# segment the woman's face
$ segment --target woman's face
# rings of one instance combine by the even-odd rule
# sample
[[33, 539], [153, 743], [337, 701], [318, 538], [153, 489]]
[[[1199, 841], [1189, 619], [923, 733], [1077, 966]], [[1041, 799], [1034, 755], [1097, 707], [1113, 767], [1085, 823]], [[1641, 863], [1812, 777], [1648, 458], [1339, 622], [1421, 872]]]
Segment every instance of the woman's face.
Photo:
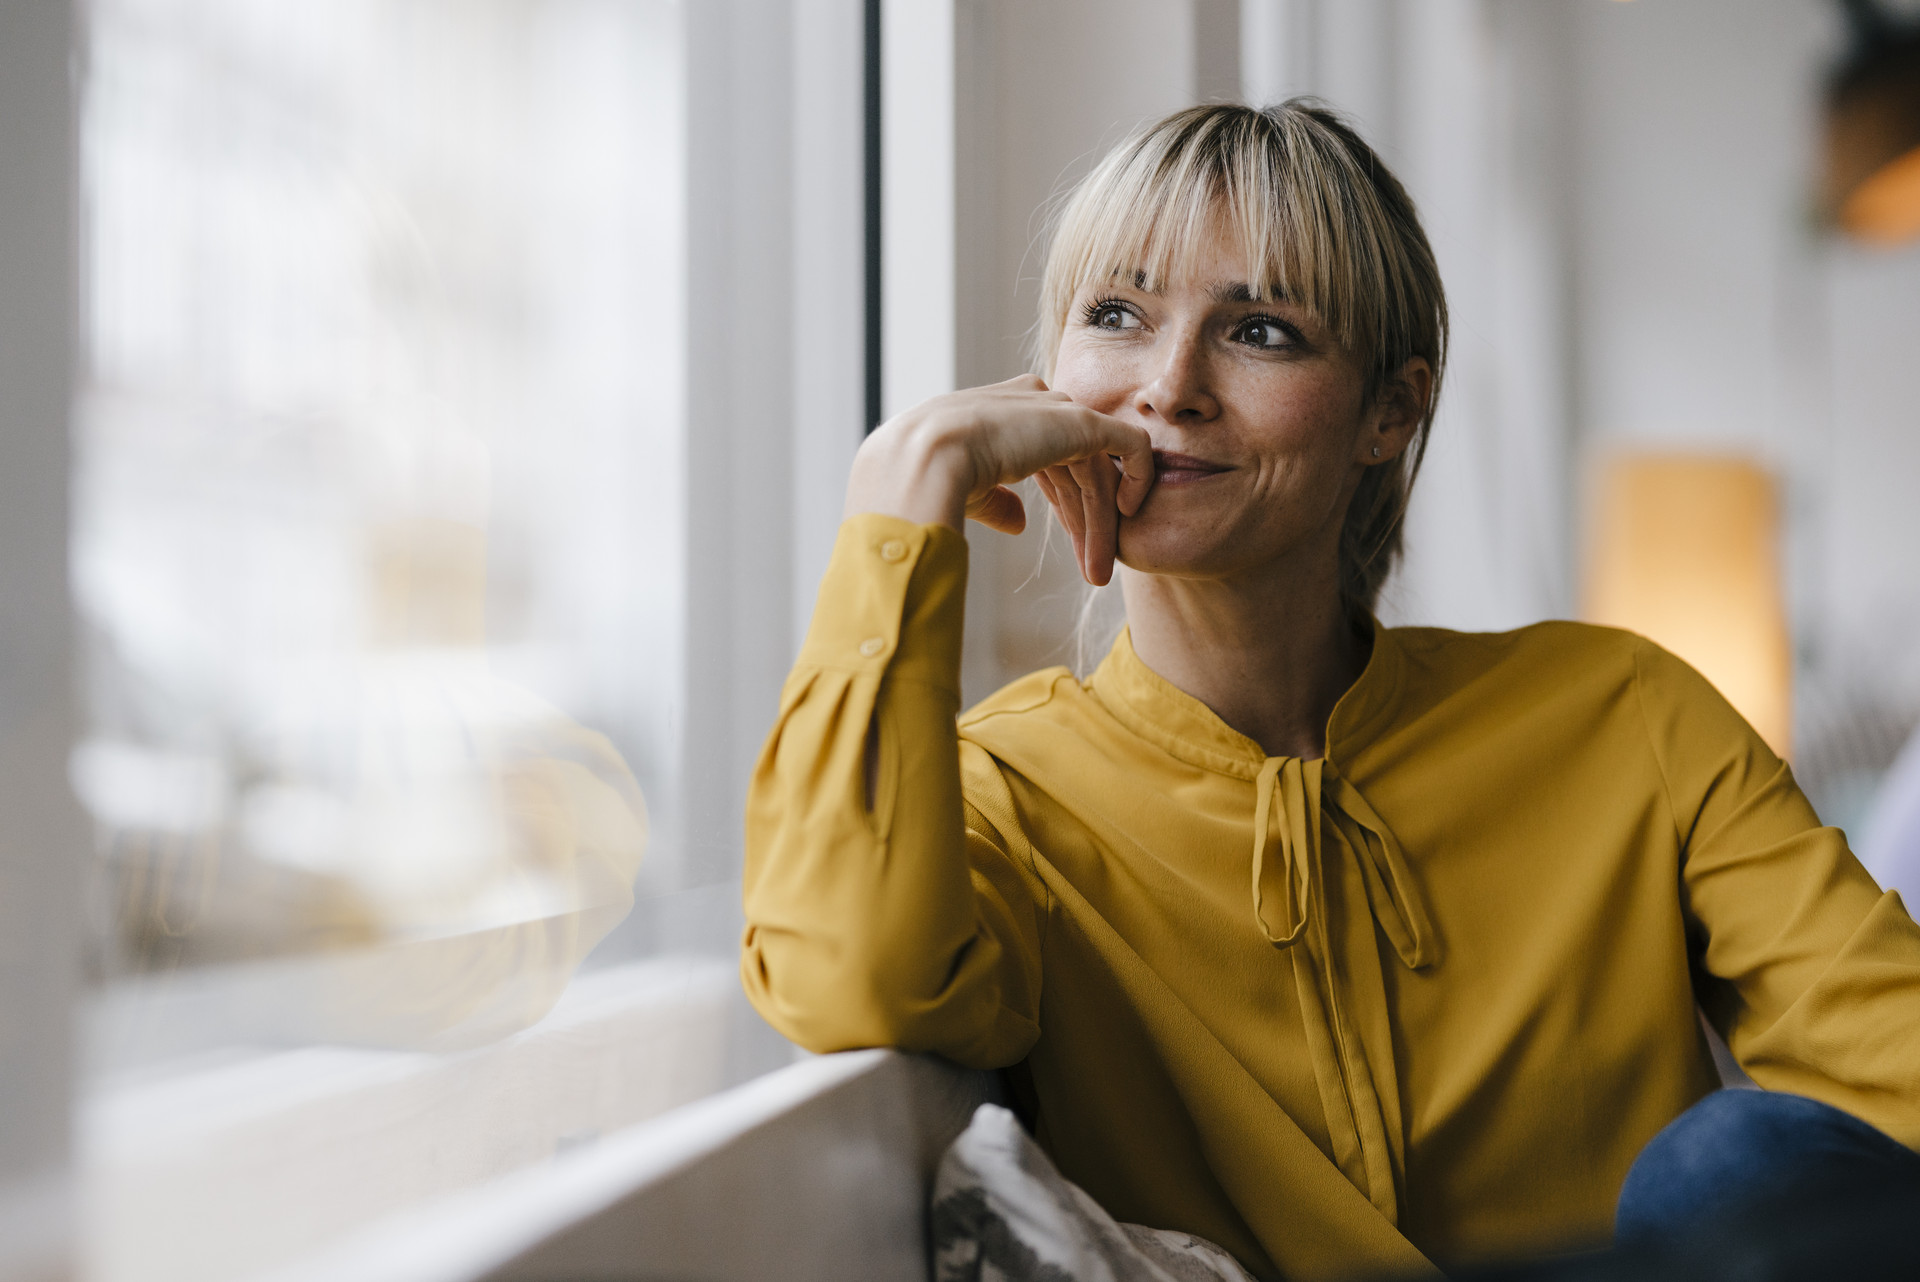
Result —
[[[1217, 228], [1188, 265], [1155, 294], [1122, 282], [1085, 287], [1076, 297], [1066, 321], [1050, 384], [1079, 403], [1146, 428], [1155, 450], [1156, 479], [1142, 507], [1119, 525], [1119, 560], [1136, 571], [1196, 578], [1230, 578], [1283, 560], [1335, 564], [1341, 521], [1366, 466], [1393, 459], [1407, 444], [1419, 417], [1406, 394], [1386, 394], [1366, 403], [1363, 369], [1315, 316], [1295, 304], [1256, 301], [1238, 239]], [[1425, 361], [1408, 366], [1424, 406]]]

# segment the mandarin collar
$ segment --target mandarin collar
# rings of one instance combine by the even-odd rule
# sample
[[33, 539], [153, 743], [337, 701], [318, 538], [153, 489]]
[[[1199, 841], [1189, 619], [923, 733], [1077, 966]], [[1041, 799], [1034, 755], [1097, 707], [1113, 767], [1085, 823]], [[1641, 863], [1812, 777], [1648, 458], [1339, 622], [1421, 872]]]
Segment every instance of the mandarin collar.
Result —
[[[1231, 728], [1201, 701], [1174, 686], [1140, 659], [1132, 646], [1129, 628], [1123, 628], [1104, 660], [1087, 681], [1093, 693], [1130, 731], [1183, 761], [1208, 770], [1250, 780], [1256, 779], [1269, 757], [1256, 741]], [[1363, 672], [1337, 702], [1326, 728], [1326, 757], [1338, 768], [1397, 700], [1403, 658], [1395, 633], [1369, 617], [1374, 642]]]

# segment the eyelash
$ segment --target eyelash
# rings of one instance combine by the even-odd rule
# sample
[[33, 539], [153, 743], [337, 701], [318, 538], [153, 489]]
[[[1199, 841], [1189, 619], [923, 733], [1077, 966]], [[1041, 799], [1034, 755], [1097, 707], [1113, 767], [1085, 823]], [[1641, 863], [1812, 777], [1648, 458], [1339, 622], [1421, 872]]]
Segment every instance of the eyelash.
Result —
[[1266, 325], [1278, 330], [1284, 335], [1290, 343], [1297, 344], [1303, 341], [1303, 337], [1296, 327], [1280, 317], [1264, 314], [1256, 314], [1243, 318], [1235, 328], [1235, 333], [1239, 333], [1254, 325]]
[[1095, 324], [1102, 314], [1109, 311], [1118, 311], [1133, 315], [1137, 315], [1132, 308], [1119, 299], [1109, 297], [1094, 299], [1085, 305], [1082, 312], [1083, 323], [1092, 326], [1106, 328]]
[[[1111, 328], [1097, 324], [1101, 315], [1112, 310], [1138, 316], [1136, 310], [1120, 299], [1109, 297], [1101, 297], [1090, 301], [1082, 308], [1082, 323], [1095, 328]], [[1235, 328], [1233, 333], [1237, 334], [1256, 324], [1271, 326], [1284, 334], [1290, 343], [1297, 344], [1304, 341], [1297, 327], [1280, 317], [1268, 314], [1255, 314], [1242, 318]], [[1264, 348], [1268, 345], [1255, 345]]]

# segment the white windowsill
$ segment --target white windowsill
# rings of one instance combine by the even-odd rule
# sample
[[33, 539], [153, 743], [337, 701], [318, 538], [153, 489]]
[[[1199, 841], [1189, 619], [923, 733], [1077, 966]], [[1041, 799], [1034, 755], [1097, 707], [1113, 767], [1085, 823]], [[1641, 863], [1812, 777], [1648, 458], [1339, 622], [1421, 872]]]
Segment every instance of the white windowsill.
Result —
[[732, 964], [711, 957], [666, 957], [583, 974], [539, 1025], [494, 1045], [450, 1056], [312, 1046], [127, 1074], [96, 1089], [81, 1109], [85, 1270], [97, 1282], [210, 1282], [251, 1276], [308, 1257], [377, 1220], [529, 1170], [725, 1087], [745, 1005]]
[[574, 1282], [698, 1278], [708, 1282], [742, 1282], [777, 1277], [786, 1282], [924, 1282], [928, 1275], [927, 1198], [939, 1157], [981, 1104], [996, 1095], [991, 1075], [959, 1070], [931, 1058], [874, 1050], [810, 1058], [538, 1167], [382, 1222], [333, 1248], [256, 1282]]

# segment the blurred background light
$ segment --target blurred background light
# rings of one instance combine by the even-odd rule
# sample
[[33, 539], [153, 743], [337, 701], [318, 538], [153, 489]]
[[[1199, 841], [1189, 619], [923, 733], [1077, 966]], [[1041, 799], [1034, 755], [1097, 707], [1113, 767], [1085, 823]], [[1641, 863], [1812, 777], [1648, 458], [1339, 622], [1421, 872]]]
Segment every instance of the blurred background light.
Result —
[[1920, 236], [1920, 19], [1894, 16], [1876, 0], [1845, 0], [1852, 36], [1850, 48], [1830, 83], [1827, 108], [1826, 165], [1827, 205], [1841, 229], [1864, 242], [1890, 246]]
[[1775, 480], [1765, 468], [1741, 458], [1630, 453], [1612, 459], [1602, 471], [1585, 592], [1585, 615], [1589, 620], [1638, 632], [1679, 656], [1704, 674], [1782, 757], [1789, 755], [1791, 742], [1792, 662], [1779, 556], [1779, 508]]

